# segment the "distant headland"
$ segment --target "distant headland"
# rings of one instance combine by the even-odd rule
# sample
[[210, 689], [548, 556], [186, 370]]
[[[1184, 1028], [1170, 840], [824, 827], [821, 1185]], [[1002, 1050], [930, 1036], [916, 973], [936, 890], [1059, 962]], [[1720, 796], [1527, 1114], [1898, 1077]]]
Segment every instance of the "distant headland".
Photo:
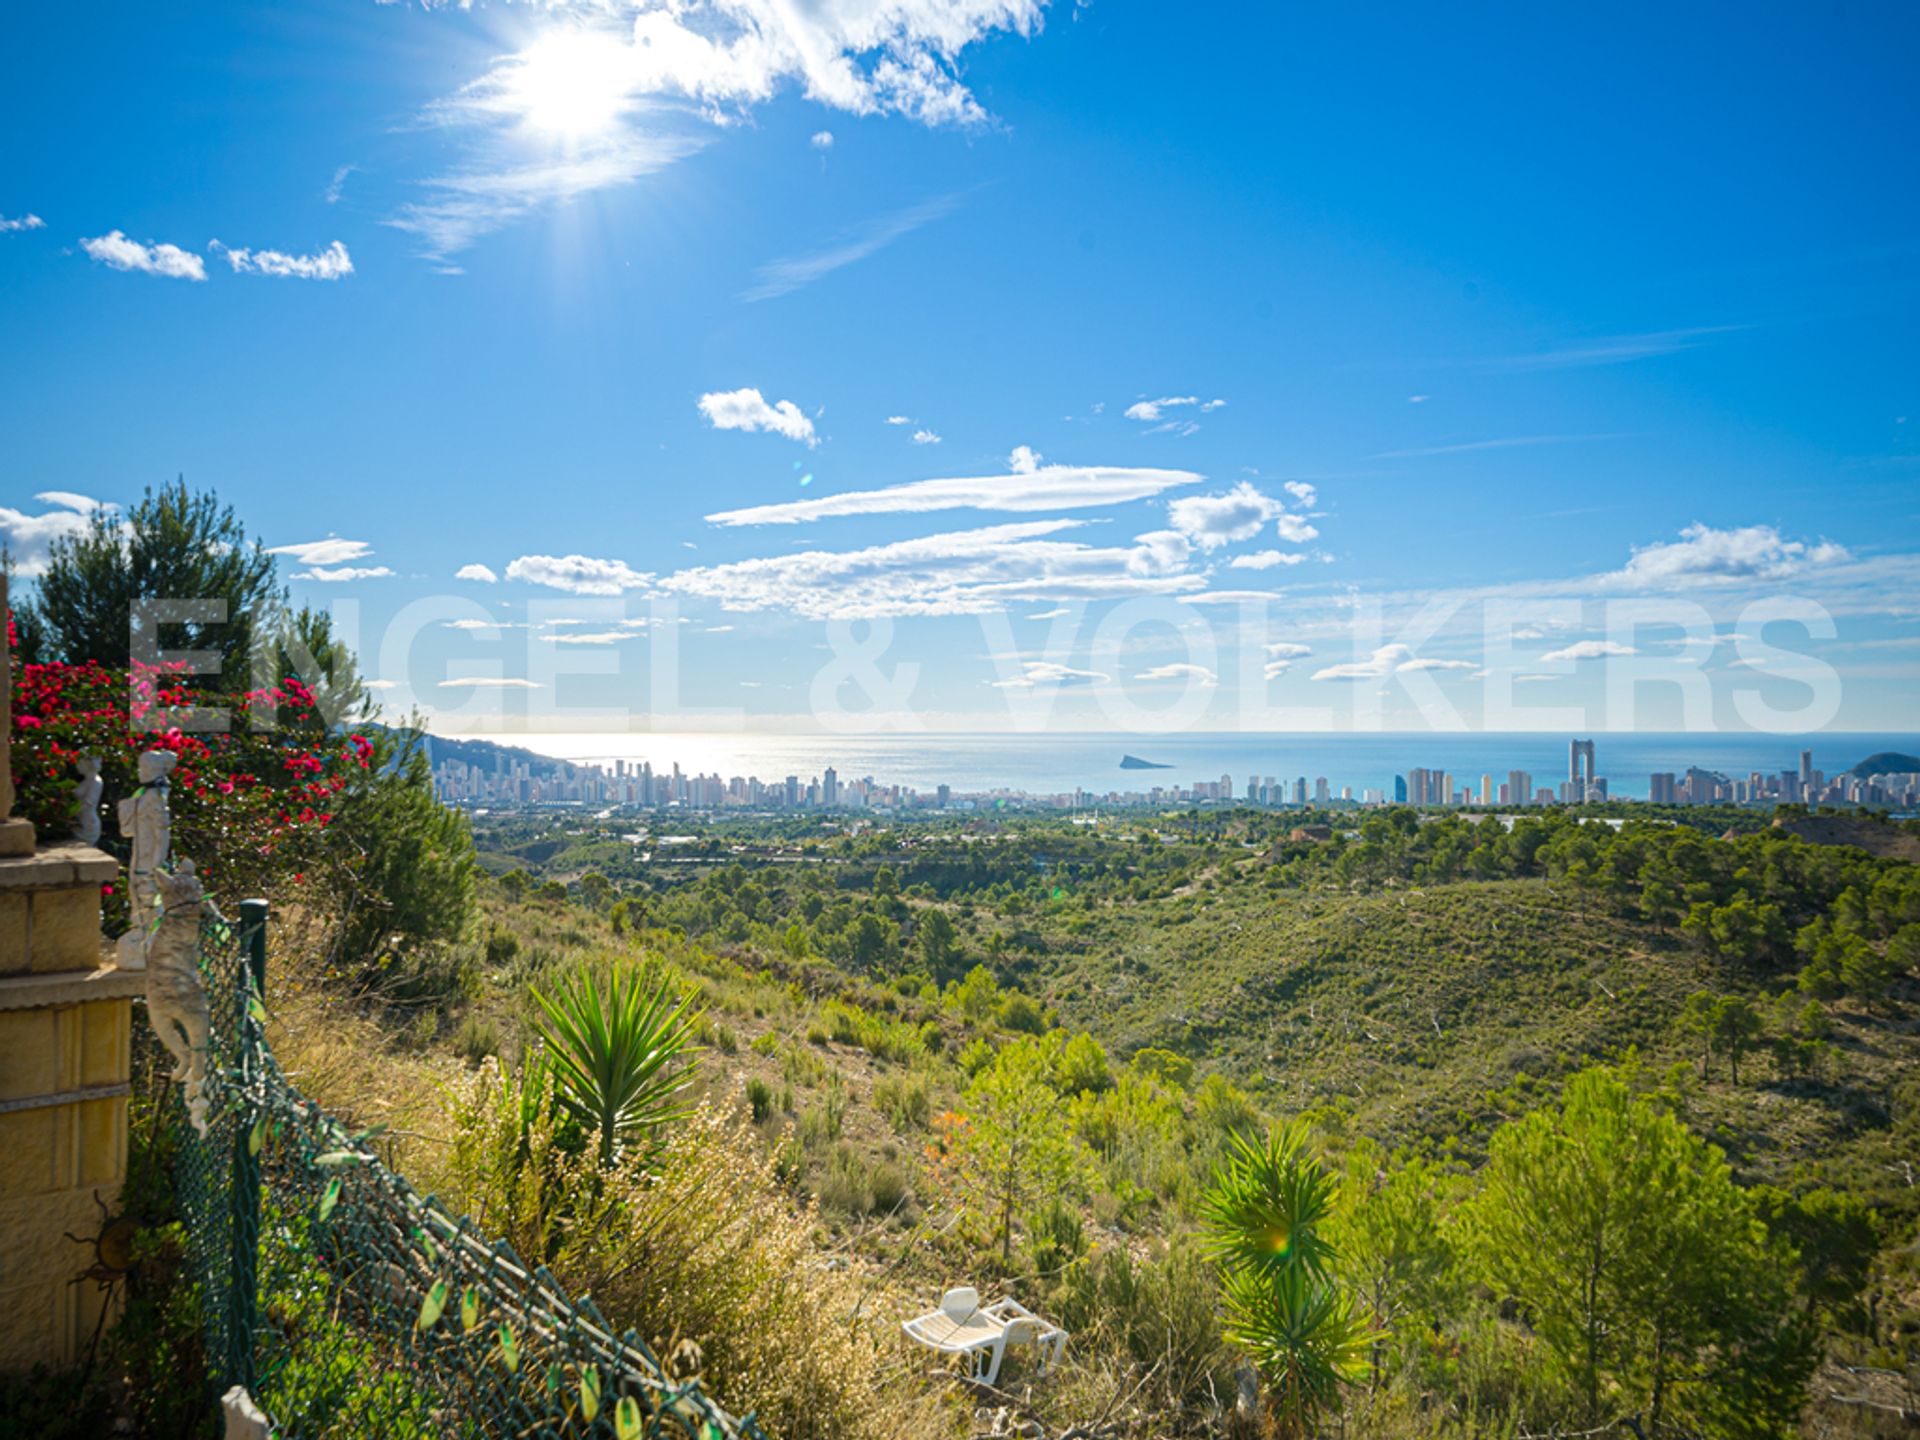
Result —
[[1161, 770], [1174, 768], [1170, 765], [1146, 760], [1126, 753], [1120, 761], [1119, 768], [1123, 770]]

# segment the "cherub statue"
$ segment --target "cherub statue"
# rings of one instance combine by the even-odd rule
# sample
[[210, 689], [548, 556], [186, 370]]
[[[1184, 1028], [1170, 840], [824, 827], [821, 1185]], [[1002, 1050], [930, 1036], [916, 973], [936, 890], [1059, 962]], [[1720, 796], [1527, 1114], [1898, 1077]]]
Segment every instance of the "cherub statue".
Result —
[[100, 758], [93, 756], [81, 756], [74, 762], [80, 777], [74, 791], [77, 809], [73, 838], [82, 845], [97, 846], [102, 832], [100, 809], [103, 787]]
[[177, 763], [177, 755], [167, 751], [145, 751], [140, 756], [138, 770], [140, 784], [134, 795], [119, 802], [118, 817], [122, 835], [132, 841], [129, 868], [130, 927], [118, 940], [116, 962], [121, 970], [143, 969], [153, 927], [158, 917], [159, 880], [170, 850], [170, 813], [168, 799], [168, 777]]
[[211, 1017], [199, 968], [201, 933], [205, 893], [190, 860], [183, 860], [176, 871], [158, 877], [158, 923], [146, 948], [148, 1017], [154, 1031], [174, 1059], [173, 1079], [183, 1082], [190, 1122], [204, 1136], [208, 1104], [204, 1092], [207, 1043]]

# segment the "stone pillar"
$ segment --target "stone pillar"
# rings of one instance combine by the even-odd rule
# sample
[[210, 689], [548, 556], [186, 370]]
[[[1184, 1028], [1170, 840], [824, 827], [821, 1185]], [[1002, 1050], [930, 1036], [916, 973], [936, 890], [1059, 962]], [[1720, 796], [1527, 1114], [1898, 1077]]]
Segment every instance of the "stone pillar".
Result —
[[[117, 861], [97, 849], [72, 843], [36, 848], [32, 825], [11, 817], [10, 703], [0, 717], [0, 910], [0, 1369], [72, 1365], [84, 1357], [104, 1302], [98, 1285], [78, 1278], [95, 1260], [91, 1250], [64, 1237], [98, 1235], [104, 1216], [115, 1212], [126, 1165], [132, 995], [144, 992], [144, 976], [117, 972], [108, 961], [100, 930], [99, 886], [117, 877]], [[11, 699], [10, 655], [0, 675], [0, 696]], [[4, 614], [4, 580], [0, 578], [0, 614]]]

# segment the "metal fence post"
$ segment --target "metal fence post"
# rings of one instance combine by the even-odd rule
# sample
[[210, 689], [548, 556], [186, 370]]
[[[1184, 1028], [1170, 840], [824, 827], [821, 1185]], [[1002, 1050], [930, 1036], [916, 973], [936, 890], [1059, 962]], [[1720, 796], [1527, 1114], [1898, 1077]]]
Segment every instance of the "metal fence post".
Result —
[[[256, 1387], [255, 1338], [258, 1322], [258, 1276], [261, 1205], [261, 1162], [252, 1145], [253, 1123], [240, 1123], [235, 1132], [231, 1238], [232, 1250], [230, 1349], [230, 1379], [253, 1393]], [[269, 906], [265, 898], [240, 901], [240, 930], [249, 980], [249, 999], [239, 1006], [240, 1064], [243, 1093], [256, 1093], [264, 1074], [259, 1058], [265, 1041], [252, 999], [264, 1000], [266, 980], [266, 943]]]

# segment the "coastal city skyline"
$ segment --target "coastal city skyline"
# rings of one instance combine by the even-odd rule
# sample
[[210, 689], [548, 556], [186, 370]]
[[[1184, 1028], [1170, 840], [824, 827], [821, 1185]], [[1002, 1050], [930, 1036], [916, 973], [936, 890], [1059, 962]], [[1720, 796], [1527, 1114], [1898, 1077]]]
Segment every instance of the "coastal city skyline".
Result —
[[[1036, 793], [1007, 785], [970, 789], [945, 782], [919, 786], [862, 775], [843, 775], [837, 766], [776, 777], [684, 771], [679, 762], [568, 760], [480, 743], [433, 759], [435, 793], [446, 803], [467, 807], [622, 806], [717, 811], [964, 809], [1003, 803], [1074, 809], [1207, 803], [1302, 808], [1409, 806], [1420, 808], [1529, 808], [1631, 799], [1666, 805], [1753, 804], [1765, 803], [1912, 806], [1920, 802], [1920, 770], [1893, 770], [1861, 777], [1848, 770], [1831, 775], [1816, 765], [1812, 749], [1800, 749], [1789, 768], [1732, 775], [1697, 765], [1651, 773], [1643, 794], [1617, 789], [1597, 769], [1599, 740], [1570, 739], [1566, 776], [1557, 779], [1519, 768], [1467, 777], [1443, 768], [1412, 767], [1377, 784], [1356, 784], [1343, 777], [1261, 774], [1213, 777], [1131, 788]], [[1158, 774], [1176, 767], [1127, 756], [1121, 769]]]

